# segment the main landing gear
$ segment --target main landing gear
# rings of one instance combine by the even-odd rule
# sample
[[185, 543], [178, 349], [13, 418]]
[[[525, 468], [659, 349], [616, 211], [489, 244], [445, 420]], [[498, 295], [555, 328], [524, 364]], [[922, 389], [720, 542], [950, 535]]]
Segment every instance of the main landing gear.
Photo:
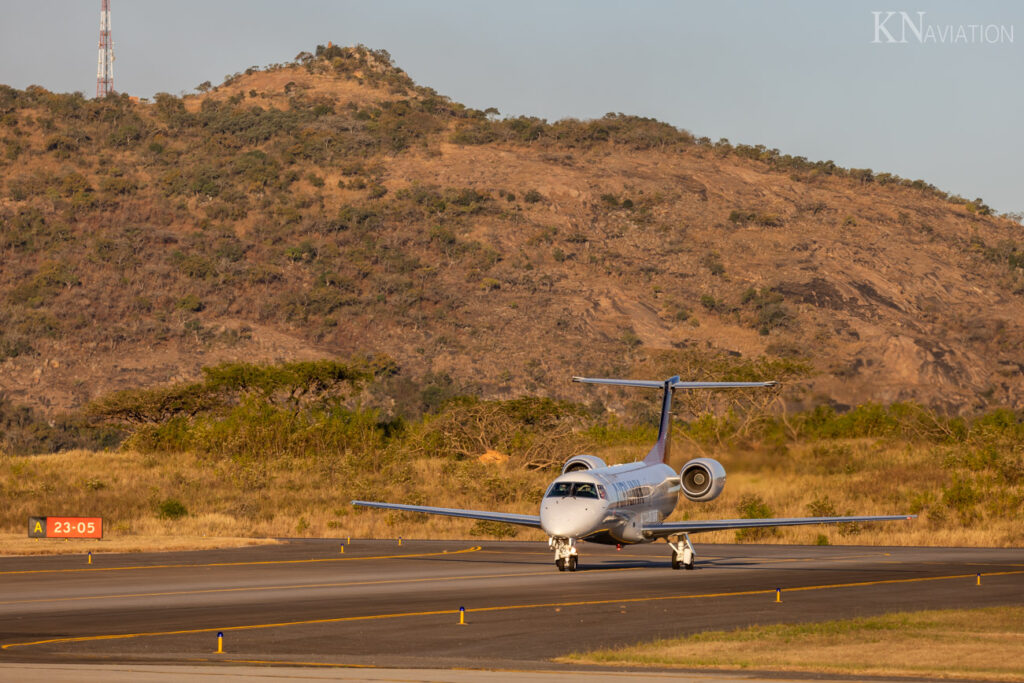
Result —
[[553, 549], [555, 553], [555, 564], [559, 571], [568, 571], [572, 572], [576, 571], [578, 562], [578, 553], [574, 544], [575, 539], [557, 538], [549, 538], [549, 548]]
[[693, 546], [687, 534], [686, 533], [665, 539], [673, 551], [672, 558], [672, 570], [679, 570], [681, 567], [687, 570], [693, 570], [696, 554]]

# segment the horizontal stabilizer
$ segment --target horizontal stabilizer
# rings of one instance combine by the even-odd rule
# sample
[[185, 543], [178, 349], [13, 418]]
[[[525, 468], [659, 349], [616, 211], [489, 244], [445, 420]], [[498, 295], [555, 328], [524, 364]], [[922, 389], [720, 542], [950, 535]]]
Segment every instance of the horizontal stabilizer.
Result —
[[681, 381], [673, 384], [672, 388], [677, 390], [682, 389], [706, 389], [729, 388], [751, 388], [774, 387], [779, 385], [779, 381], [749, 382], [693, 382]]
[[639, 380], [615, 379], [589, 378], [583, 377], [573, 377], [571, 381], [581, 383], [626, 386], [657, 388], [662, 388], [666, 385], [664, 381]]
[[[673, 390], [694, 389], [711, 389], [773, 387], [779, 385], [778, 381], [752, 382], [711, 382], [689, 381], [674, 381], [670, 386]], [[573, 377], [572, 382], [594, 384], [654, 388], [664, 389], [666, 381], [615, 379]]]

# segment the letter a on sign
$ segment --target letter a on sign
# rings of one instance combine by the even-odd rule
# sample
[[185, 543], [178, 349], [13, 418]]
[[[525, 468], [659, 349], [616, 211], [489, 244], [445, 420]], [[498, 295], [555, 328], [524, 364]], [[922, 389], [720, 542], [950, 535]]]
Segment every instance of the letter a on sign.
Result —
[[29, 517], [28, 537], [33, 538], [46, 538], [47, 517]]

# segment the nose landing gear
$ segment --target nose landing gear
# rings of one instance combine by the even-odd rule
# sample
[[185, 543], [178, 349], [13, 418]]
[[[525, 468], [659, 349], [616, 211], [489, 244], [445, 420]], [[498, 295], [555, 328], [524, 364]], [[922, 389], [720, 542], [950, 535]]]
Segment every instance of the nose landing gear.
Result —
[[687, 570], [693, 570], [695, 561], [696, 553], [687, 533], [665, 539], [673, 551], [672, 558], [672, 570], [679, 570], [681, 567]]
[[568, 571], [572, 572], [576, 571], [578, 562], [578, 553], [574, 544], [575, 539], [563, 538], [549, 538], [549, 547], [555, 551], [555, 564], [559, 571]]

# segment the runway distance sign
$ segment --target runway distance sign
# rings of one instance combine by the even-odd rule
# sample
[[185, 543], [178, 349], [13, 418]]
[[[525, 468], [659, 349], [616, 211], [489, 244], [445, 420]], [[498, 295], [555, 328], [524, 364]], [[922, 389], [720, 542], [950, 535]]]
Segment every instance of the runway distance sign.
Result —
[[28, 537], [41, 538], [87, 538], [102, 539], [102, 518], [94, 517], [29, 517]]

